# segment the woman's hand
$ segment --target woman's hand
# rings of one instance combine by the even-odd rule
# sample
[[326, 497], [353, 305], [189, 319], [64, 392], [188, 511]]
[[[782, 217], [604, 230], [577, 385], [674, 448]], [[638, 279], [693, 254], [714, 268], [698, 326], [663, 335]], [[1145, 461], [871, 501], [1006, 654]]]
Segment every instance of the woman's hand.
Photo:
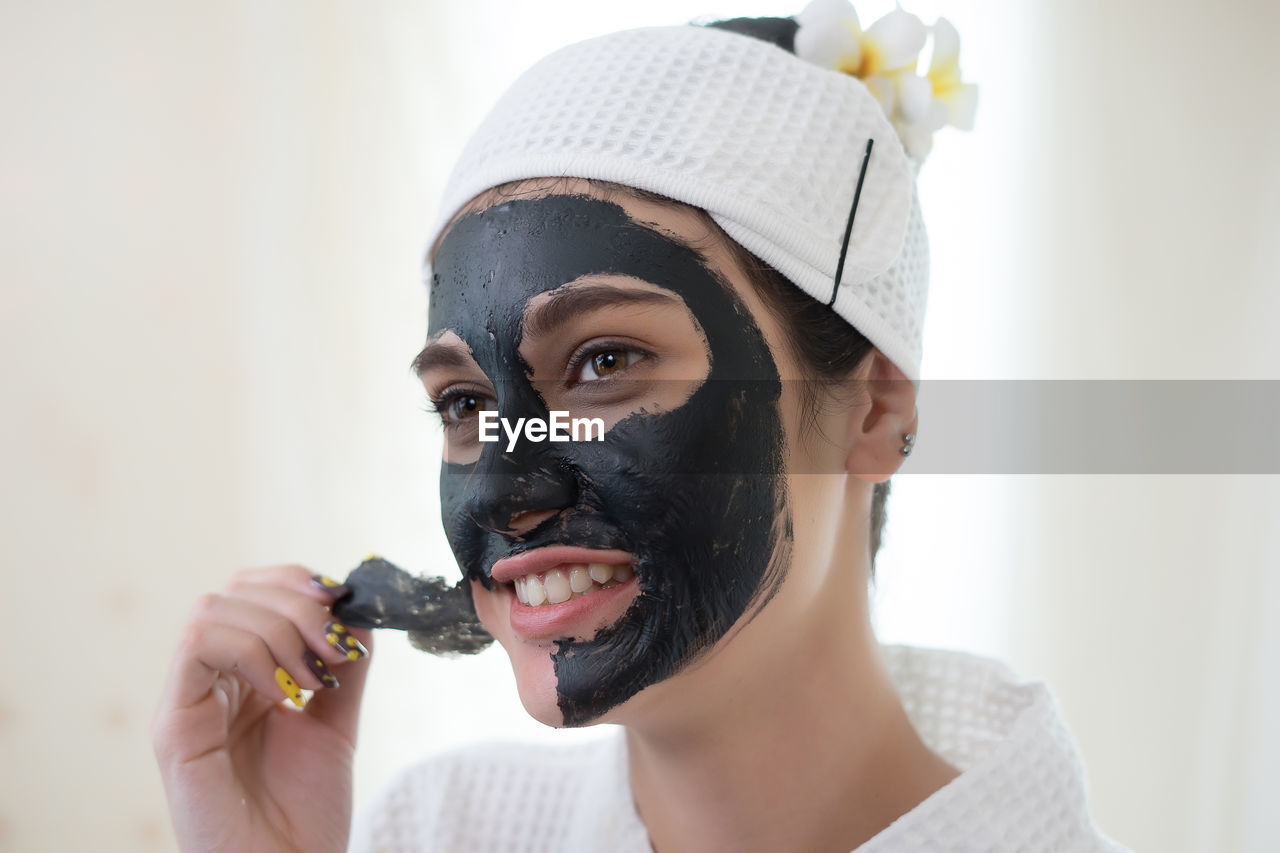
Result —
[[[203, 596], [194, 608], [180, 642], [153, 725], [153, 742], [180, 847], [185, 851], [345, 851], [351, 816], [352, 766], [359, 707], [367, 672], [370, 632], [349, 630], [335, 621], [328, 607], [346, 588], [328, 585], [300, 566], [289, 565], [239, 572], [223, 593]], [[299, 687], [316, 691], [303, 709]]]

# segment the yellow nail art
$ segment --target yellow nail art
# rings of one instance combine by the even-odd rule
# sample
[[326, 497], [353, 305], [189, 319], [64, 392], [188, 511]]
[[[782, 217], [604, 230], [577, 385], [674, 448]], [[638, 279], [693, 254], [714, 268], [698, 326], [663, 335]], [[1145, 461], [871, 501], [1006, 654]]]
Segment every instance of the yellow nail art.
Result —
[[382, 559], [380, 555], [376, 553], [370, 553], [365, 557], [364, 561], [366, 562], [371, 560], [375, 560]]
[[278, 685], [284, 693], [297, 707], [304, 707], [304, 702], [300, 688], [288, 673], [281, 667], [277, 667], [275, 671], [275, 678]]
[[340, 582], [326, 575], [323, 575], [318, 578], [320, 585], [326, 587], [333, 588], [341, 585]]
[[354, 636], [349, 635], [349, 629], [340, 622], [334, 621], [325, 624], [325, 639], [328, 644], [343, 652], [349, 660], [356, 660], [367, 655], [368, 651]]

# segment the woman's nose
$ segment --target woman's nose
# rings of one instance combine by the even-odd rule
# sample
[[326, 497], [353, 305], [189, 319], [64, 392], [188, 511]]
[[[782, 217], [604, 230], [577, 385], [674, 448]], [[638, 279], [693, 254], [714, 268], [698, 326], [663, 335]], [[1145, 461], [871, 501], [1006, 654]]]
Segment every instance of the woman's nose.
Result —
[[471, 483], [472, 492], [467, 501], [467, 513], [477, 525], [496, 533], [513, 538], [520, 538], [562, 510], [574, 505], [576, 498], [576, 487], [566, 473], [535, 469], [509, 474], [492, 473], [475, 477]]

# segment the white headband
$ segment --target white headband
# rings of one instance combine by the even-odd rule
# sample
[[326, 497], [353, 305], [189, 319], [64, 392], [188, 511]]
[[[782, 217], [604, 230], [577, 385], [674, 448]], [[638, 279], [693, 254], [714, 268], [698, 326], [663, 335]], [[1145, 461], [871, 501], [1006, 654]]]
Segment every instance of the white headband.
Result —
[[762, 40], [709, 27], [681, 26], [622, 31], [568, 46], [540, 60], [511, 86], [468, 142], [452, 173], [428, 245], [433, 245], [459, 208], [482, 191], [513, 180], [565, 176], [606, 180], [650, 191], [705, 209], [728, 235], [817, 300], [828, 303], [869, 138], [874, 141], [862, 185], [834, 310], [864, 335], [913, 382], [918, 381], [929, 266], [927, 239], [915, 190], [914, 167], [880, 104], [858, 78], [817, 66]]

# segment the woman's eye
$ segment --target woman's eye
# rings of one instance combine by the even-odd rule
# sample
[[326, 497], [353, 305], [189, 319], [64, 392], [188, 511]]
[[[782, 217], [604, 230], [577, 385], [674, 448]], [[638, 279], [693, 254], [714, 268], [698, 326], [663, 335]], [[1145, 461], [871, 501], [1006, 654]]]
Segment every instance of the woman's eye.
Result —
[[475, 396], [467, 395], [455, 397], [449, 404], [448, 409], [448, 414], [456, 420], [465, 420], [480, 411], [480, 402]]
[[476, 394], [464, 392], [455, 392], [446, 395], [439, 401], [433, 404], [435, 409], [446, 425], [456, 426], [476, 417], [478, 413], [486, 408], [485, 404], [486, 398]]
[[623, 349], [600, 350], [588, 355], [584, 361], [579, 373], [578, 380], [584, 382], [602, 379], [625, 368], [637, 360], [640, 354], [636, 351]]

